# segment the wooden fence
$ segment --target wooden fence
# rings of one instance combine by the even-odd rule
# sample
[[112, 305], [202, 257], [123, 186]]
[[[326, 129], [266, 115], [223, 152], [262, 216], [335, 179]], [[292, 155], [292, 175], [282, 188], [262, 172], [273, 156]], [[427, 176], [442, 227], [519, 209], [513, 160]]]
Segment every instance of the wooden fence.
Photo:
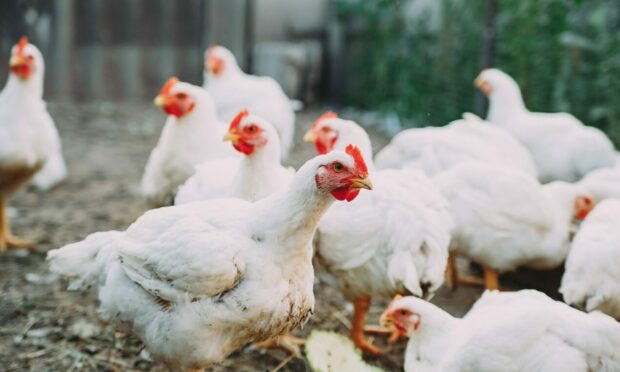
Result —
[[232, 49], [246, 68], [249, 61], [247, 51], [251, 49], [251, 18], [252, 0], [39, 0], [35, 1], [10, 0], [0, 2], [0, 80], [3, 84], [7, 75], [10, 48], [21, 35], [25, 34], [41, 49], [46, 60], [45, 96], [50, 98], [84, 100], [142, 100], [152, 98], [166, 79], [173, 75], [196, 84], [202, 84], [203, 51], [215, 41]]

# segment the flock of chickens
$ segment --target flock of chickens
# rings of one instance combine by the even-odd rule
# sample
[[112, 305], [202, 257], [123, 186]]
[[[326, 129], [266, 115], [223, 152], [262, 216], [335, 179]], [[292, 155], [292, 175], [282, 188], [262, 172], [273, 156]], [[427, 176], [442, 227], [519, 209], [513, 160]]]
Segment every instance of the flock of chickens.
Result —
[[[99, 232], [47, 254], [51, 270], [72, 279], [69, 289], [97, 288], [101, 316], [139, 337], [154, 358], [177, 370], [199, 370], [217, 363], [250, 342], [262, 348], [280, 345], [295, 351], [303, 341], [287, 334], [306, 322], [315, 309], [313, 264], [322, 266], [354, 308], [350, 338], [365, 353], [378, 354], [382, 352], [365, 338], [366, 331], [385, 332], [394, 343], [403, 335], [410, 337], [405, 356], [405, 371], [620, 371], [620, 294], [620, 164], [613, 145], [601, 131], [584, 125], [571, 115], [531, 113], [525, 108], [519, 87], [511, 77], [496, 69], [483, 70], [474, 83], [491, 100], [487, 122], [470, 113], [443, 127], [404, 130], [373, 158], [371, 139], [360, 125], [329, 112], [317, 118], [303, 140], [313, 143], [318, 154], [295, 171], [280, 164], [292, 148], [296, 117], [288, 99], [275, 80], [244, 74], [230, 51], [215, 45], [205, 53], [205, 87], [169, 79], [154, 102], [169, 115], [158, 143], [150, 155], [142, 182], [142, 191], [153, 207], [124, 231]], [[12, 48], [9, 78], [0, 98], [0, 252], [17, 247], [33, 248], [33, 244], [11, 235], [5, 202], [12, 193], [28, 182], [47, 190], [67, 175], [58, 134], [42, 98], [44, 61], [39, 50], [24, 37]], [[567, 262], [560, 290], [567, 305], [534, 290], [500, 292], [499, 274], [525, 266], [540, 269], [553, 269]], [[460, 283], [478, 283], [488, 289], [464, 318], [457, 319], [426, 300], [444, 283], [451, 288]], [[365, 327], [366, 314], [374, 297], [394, 298], [380, 318], [381, 326]], [[483, 278], [457, 275], [455, 257], [459, 255], [482, 266]]]

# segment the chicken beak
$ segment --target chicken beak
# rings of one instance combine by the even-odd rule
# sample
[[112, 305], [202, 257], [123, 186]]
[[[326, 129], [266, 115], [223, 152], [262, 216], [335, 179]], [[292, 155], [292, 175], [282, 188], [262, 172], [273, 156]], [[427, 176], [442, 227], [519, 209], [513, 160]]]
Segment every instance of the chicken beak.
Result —
[[315, 132], [311, 129], [307, 131], [304, 136], [303, 139], [305, 142], [312, 142], [312, 143], [316, 142], [317, 138], [317, 136]]
[[474, 86], [479, 89], [480, 89], [485, 82], [485, 80], [481, 77], [477, 77], [474, 81]]
[[391, 328], [392, 328], [393, 324], [393, 320], [391, 312], [389, 308], [388, 307], [381, 315], [379, 319], [379, 322], [382, 327]]
[[371, 180], [367, 177], [356, 177], [351, 180], [351, 184], [352, 188], [372, 190], [372, 184]]
[[25, 62], [24, 58], [18, 55], [12, 55], [10, 59], [10, 67], [17, 67], [21, 65]]
[[158, 107], [163, 107], [166, 103], [166, 99], [163, 95], [159, 95], [155, 97], [154, 101], [154, 105]]
[[234, 144], [235, 144], [239, 141], [240, 137], [238, 134], [228, 132], [224, 135], [223, 140], [224, 141], [230, 141]]
[[485, 95], [488, 96], [490, 95], [492, 91], [492, 87], [491, 86], [485, 79], [481, 77], [477, 77], [474, 81], [474, 85]]

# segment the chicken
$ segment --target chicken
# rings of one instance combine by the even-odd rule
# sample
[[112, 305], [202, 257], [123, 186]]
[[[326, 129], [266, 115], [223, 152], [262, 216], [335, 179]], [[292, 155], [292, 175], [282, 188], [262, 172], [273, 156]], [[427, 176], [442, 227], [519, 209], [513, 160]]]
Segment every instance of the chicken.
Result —
[[507, 132], [488, 123], [473, 114], [465, 113], [462, 120], [457, 120], [443, 127], [414, 128], [403, 131], [395, 136], [387, 146], [377, 153], [375, 159], [376, 167], [380, 169], [393, 168], [414, 167], [424, 170], [430, 177], [459, 163], [467, 161], [479, 161], [519, 170], [536, 177], [536, 167], [527, 149]]
[[256, 201], [273, 193], [287, 187], [294, 174], [294, 169], [283, 167], [280, 163], [280, 147], [278, 135], [274, 128], [265, 120], [257, 116], [249, 114], [247, 110], [242, 110], [233, 120], [224, 139], [231, 142], [235, 149], [245, 155], [243, 159], [231, 158], [224, 158], [206, 161], [198, 166], [194, 175], [187, 180], [184, 185], [180, 187], [175, 200], [175, 204], [184, 204], [190, 202], [225, 197], [234, 197], [249, 201]]
[[30, 183], [39, 191], [49, 191], [63, 182], [67, 176], [67, 167], [62, 152], [59, 138], [59, 145], [39, 172], [35, 173]]
[[448, 285], [453, 286], [456, 281], [454, 265], [454, 254], [462, 255], [482, 265], [484, 270], [484, 284], [487, 289], [499, 289], [498, 273], [513, 270], [523, 265], [539, 269], [549, 269], [559, 266], [567, 256], [570, 244], [571, 225], [573, 218], [583, 219], [593, 207], [593, 201], [590, 195], [578, 185], [557, 181], [543, 186], [534, 178], [522, 172], [486, 164], [470, 162], [461, 164], [439, 174], [433, 180], [450, 204], [455, 224], [450, 247], [451, 254], [448, 273]]
[[312, 313], [314, 308], [312, 253], [312, 238], [321, 217], [334, 200], [353, 201], [362, 188], [371, 189], [363, 158], [357, 148], [350, 146], [344, 151], [337, 151], [311, 159], [302, 166], [286, 189], [254, 203], [232, 198], [217, 199], [152, 210], [142, 216], [124, 232], [115, 231], [95, 233], [84, 240], [50, 252], [48, 256], [52, 271], [76, 278], [70, 288], [81, 288], [95, 284], [99, 285], [100, 313], [110, 321], [127, 326], [141, 338], [153, 357], [176, 369], [199, 369], [223, 361], [229, 354], [249, 342], [266, 340], [287, 332], [304, 323]]
[[620, 200], [614, 199], [607, 199], [598, 204], [581, 226], [573, 241], [571, 249], [566, 261], [565, 270], [560, 291], [563, 295], [564, 301], [588, 312], [598, 310], [620, 320], [620, 219]]
[[612, 166], [616, 160], [613, 145], [603, 132], [593, 127], [586, 126], [573, 116], [566, 113], [532, 113], [526, 108], [518, 85], [508, 74], [496, 69], [488, 69], [481, 72], [475, 81], [476, 86], [490, 99], [490, 105], [487, 120], [513, 134], [531, 153], [538, 169], [539, 180], [544, 183], [559, 180], [570, 182], [575, 182], [594, 169]]
[[194, 172], [197, 165], [206, 160], [234, 156], [236, 152], [221, 140], [227, 128], [218, 121], [213, 101], [210, 95], [202, 88], [171, 78], [165, 84], [155, 100], [155, 104], [163, 109], [168, 115], [167, 119], [158, 143], [150, 155], [147, 163], [142, 181], [142, 193], [155, 208], [171, 204], [179, 186], [183, 184]]
[[597, 203], [605, 199], [612, 198], [620, 199], [620, 165], [617, 163], [615, 167], [603, 168], [595, 170], [589, 173], [578, 182], [580, 186], [581, 186], [590, 192]]
[[0, 94], [0, 254], [5, 252], [7, 248], [35, 248], [32, 243], [13, 236], [10, 229], [6, 203], [8, 198], [42, 169], [46, 168], [49, 161], [60, 154], [60, 140], [53, 121], [46, 109], [46, 103], [42, 98], [44, 71], [44, 60], [38, 48], [28, 42], [27, 37], [22, 37], [12, 49], [10, 63], [10, 74], [6, 85]]
[[413, 297], [396, 298], [382, 315], [383, 322], [394, 326], [410, 338], [405, 353], [405, 372], [441, 371], [445, 372], [468, 371], [490, 372], [519, 371], [540, 371], [611, 372], [620, 371], [620, 324], [608, 316], [600, 313], [585, 314], [534, 290], [524, 290], [516, 292], [486, 291], [463, 318], [455, 318], [435, 305]]
[[357, 145], [367, 160], [368, 171], [374, 182], [373, 192], [361, 195], [356, 203], [346, 208], [336, 205], [327, 212], [321, 221], [315, 248], [317, 257], [327, 271], [337, 279], [338, 287], [345, 297], [354, 303], [354, 312], [351, 331], [351, 337], [357, 347], [369, 353], [377, 354], [381, 351], [365, 339], [364, 331], [365, 318], [373, 297], [390, 298], [398, 293], [409, 293], [419, 296], [427, 296], [441, 286], [447, 258], [452, 223], [447, 203], [428, 178], [420, 171], [415, 169], [401, 170], [394, 169], [375, 171], [371, 158], [372, 151], [370, 139], [364, 130], [354, 122], [337, 118], [334, 114], [328, 113], [319, 118], [305, 136], [306, 140], [314, 142], [318, 152], [323, 153], [336, 149], [341, 149], [349, 143]]
[[205, 53], [204, 86], [213, 96], [216, 103], [219, 118], [229, 122], [241, 109], [247, 108], [252, 113], [265, 119], [273, 125], [279, 134], [282, 156], [286, 159], [292, 146], [295, 127], [295, 113], [288, 98], [278, 83], [270, 77], [259, 77], [246, 74], [240, 69], [234, 56], [229, 50], [221, 46], [211, 46]]

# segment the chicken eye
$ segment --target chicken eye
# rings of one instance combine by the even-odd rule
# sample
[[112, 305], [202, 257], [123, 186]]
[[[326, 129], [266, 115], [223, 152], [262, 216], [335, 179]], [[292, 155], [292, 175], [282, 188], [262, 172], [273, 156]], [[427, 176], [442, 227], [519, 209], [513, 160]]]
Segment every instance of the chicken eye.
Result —
[[187, 94], [182, 92], [180, 92], [175, 95], [176, 98], [181, 100], [187, 98]]
[[408, 315], [408, 311], [404, 309], [401, 309], [400, 311], [400, 315], [404, 316]]
[[246, 127], [246, 130], [251, 133], [255, 133], [257, 130], [257, 126], [253, 124]]
[[329, 133], [331, 130], [331, 128], [327, 127], [322, 127], [321, 130], [323, 133]]
[[333, 168], [335, 172], [340, 172], [344, 171], [345, 168], [344, 165], [338, 162], [334, 162], [336, 163], [333, 163]]
[[34, 59], [34, 57], [32, 55], [29, 55], [25, 58], [29, 61], [35, 60]]

